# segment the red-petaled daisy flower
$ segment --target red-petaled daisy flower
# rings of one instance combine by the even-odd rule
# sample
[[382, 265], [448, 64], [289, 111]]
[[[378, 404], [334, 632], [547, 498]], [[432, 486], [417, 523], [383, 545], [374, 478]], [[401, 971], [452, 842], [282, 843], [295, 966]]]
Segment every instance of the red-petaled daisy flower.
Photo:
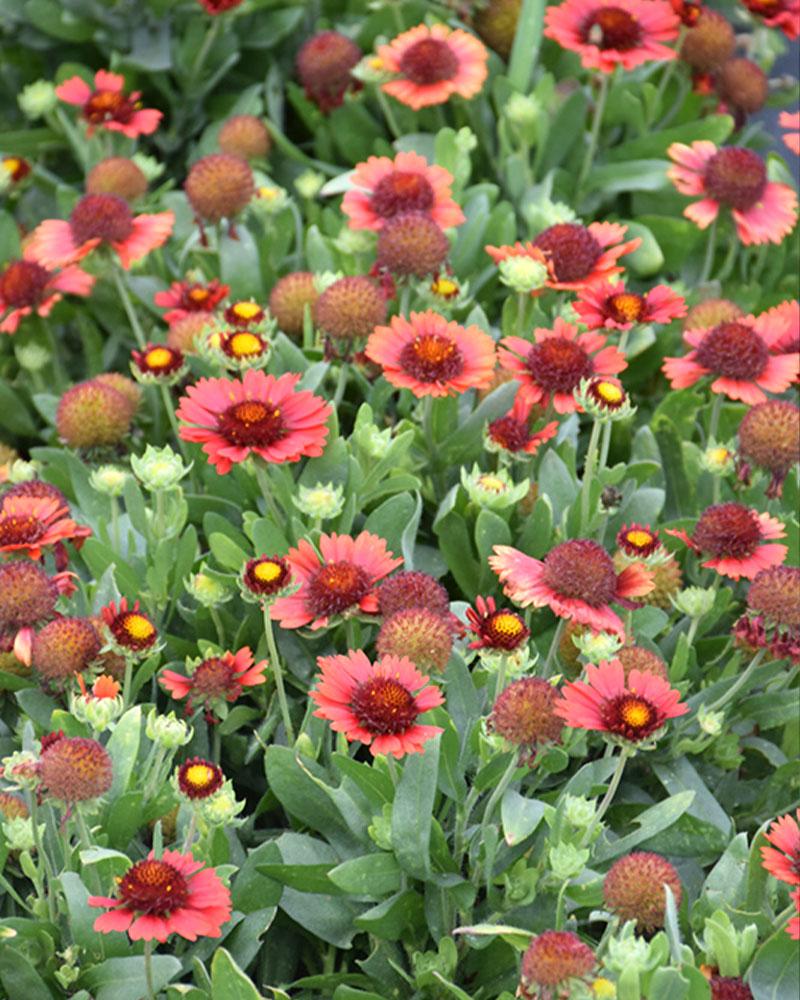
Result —
[[783, 140], [785, 144], [795, 155], [800, 156], [800, 111], [794, 113], [786, 112], [781, 112], [779, 116], [779, 124], [783, 129], [787, 130], [783, 136]]
[[461, 393], [473, 388], [486, 388], [491, 381], [496, 361], [494, 340], [476, 325], [465, 327], [430, 310], [423, 313], [411, 312], [409, 320], [399, 315], [391, 318], [389, 326], [378, 326], [370, 336], [365, 349], [366, 357], [382, 366], [384, 376], [393, 386], [410, 389], [415, 396], [444, 396]]
[[185, 761], [178, 767], [175, 778], [178, 789], [185, 797], [193, 801], [206, 799], [213, 795], [224, 785], [224, 775], [222, 769], [212, 762], [199, 757], [194, 757]]
[[141, 108], [140, 92], [136, 91], [126, 95], [124, 91], [124, 76], [99, 69], [94, 76], [94, 90], [79, 76], [73, 76], [56, 87], [56, 94], [63, 102], [82, 107], [82, 115], [88, 124], [87, 135], [91, 136], [97, 127], [119, 132], [132, 139], [155, 132], [163, 115], [161, 111]]
[[552, 274], [545, 286], [553, 289], [579, 291], [588, 286], [606, 282], [625, 270], [618, 262], [620, 257], [634, 251], [642, 243], [639, 237], [622, 243], [628, 227], [617, 223], [593, 222], [588, 227], [572, 222], [556, 224], [544, 230], [530, 243], [496, 247], [489, 245], [484, 248], [496, 264], [509, 257], [523, 255], [538, 260], [544, 255]]
[[223, 701], [234, 702], [240, 697], [244, 688], [265, 683], [264, 671], [268, 665], [266, 659], [254, 664], [253, 654], [249, 647], [244, 647], [234, 653], [227, 651], [219, 655], [206, 658], [192, 668], [189, 676], [170, 670], [163, 671], [159, 679], [160, 684], [176, 700], [186, 698], [189, 711], [193, 711], [197, 705], [202, 705], [207, 712], [213, 712], [215, 704]]
[[636, 562], [627, 566], [618, 574], [611, 558], [601, 544], [587, 539], [566, 541], [555, 546], [543, 560], [535, 559], [510, 546], [496, 545], [488, 562], [504, 585], [504, 592], [520, 606], [549, 607], [557, 616], [574, 620], [597, 631], [609, 631], [624, 635], [623, 623], [610, 606], [614, 602], [630, 607], [632, 598], [644, 596], [653, 589], [652, 573]]
[[257, 303], [252, 300], [237, 300], [227, 307], [223, 314], [223, 318], [227, 324], [241, 328], [247, 328], [256, 326], [264, 320], [266, 315], [265, 310]]
[[411, 151], [398, 153], [394, 159], [372, 156], [356, 166], [351, 176], [353, 188], [345, 193], [342, 203], [342, 210], [349, 220], [349, 228], [380, 230], [387, 220], [399, 214], [413, 211], [426, 213], [443, 229], [461, 224], [465, 217], [460, 207], [451, 196], [453, 177], [444, 167], [429, 164], [424, 157]]
[[766, 513], [761, 513], [733, 501], [708, 507], [700, 517], [690, 537], [684, 530], [666, 529], [666, 534], [679, 538], [697, 553], [708, 553], [712, 557], [703, 563], [703, 567], [712, 568], [721, 575], [737, 580], [741, 578], [753, 579], [759, 571], [783, 564], [788, 552], [787, 545], [762, 543], [786, 536], [782, 522]]
[[782, 302], [765, 313], [773, 322], [778, 321], [787, 324], [786, 332], [772, 346], [775, 352], [795, 352], [800, 353], [800, 301], [795, 299]]
[[421, 24], [402, 33], [386, 45], [377, 46], [377, 56], [381, 63], [381, 69], [399, 76], [382, 85], [382, 90], [414, 110], [446, 103], [454, 93], [468, 100], [479, 93], [487, 77], [488, 52], [483, 44], [474, 36], [462, 30], [453, 30], [442, 24], [427, 25]]
[[326, 423], [331, 412], [331, 405], [308, 391], [295, 391], [300, 374], [288, 373], [278, 377], [251, 368], [240, 379], [202, 378], [196, 385], [188, 387], [176, 411], [178, 419], [192, 425], [181, 427], [180, 437], [185, 440], [200, 443], [219, 475], [227, 474], [235, 463], [242, 462], [252, 453], [267, 462], [275, 463], [294, 462], [304, 456], [319, 457], [323, 452], [328, 434]]
[[119, 258], [121, 266], [126, 269], [156, 248], [164, 244], [171, 234], [174, 223], [174, 215], [171, 211], [133, 216], [129, 204], [123, 199], [111, 194], [87, 194], [80, 199], [72, 211], [68, 221], [52, 219], [45, 220], [36, 227], [26, 248], [26, 256], [47, 268], [62, 267], [79, 261], [100, 245], [110, 246]]
[[283, 557], [262, 555], [256, 558], [248, 560], [242, 571], [242, 583], [249, 593], [260, 599], [267, 599], [277, 594], [291, 582], [291, 571], [288, 563]]
[[489, 423], [486, 430], [486, 442], [489, 447], [514, 454], [535, 455], [543, 443], [554, 438], [558, 430], [558, 421], [551, 421], [537, 431], [531, 431], [531, 415], [535, 407], [518, 391], [511, 409], [507, 414]]
[[466, 613], [470, 629], [477, 638], [468, 644], [468, 648], [497, 650], [507, 652], [514, 651], [529, 638], [530, 632], [521, 616], [515, 612], [508, 609], [497, 609], [494, 597], [484, 598], [479, 594], [475, 600], [475, 609], [468, 607]]
[[761, 20], [766, 26], [779, 28], [790, 39], [800, 38], [800, 0], [742, 0], [746, 8]]
[[768, 181], [765, 163], [757, 153], [742, 147], [718, 148], [709, 140], [698, 140], [689, 145], [674, 143], [666, 150], [674, 164], [667, 173], [679, 192], [691, 196], [699, 196], [700, 200], [686, 207], [682, 213], [701, 229], [706, 229], [717, 217], [723, 205], [730, 208], [739, 238], [744, 245], [763, 244], [769, 242], [779, 244], [793, 230], [797, 217], [797, 195], [789, 185]]
[[78, 547], [93, 533], [90, 528], [79, 525], [68, 516], [69, 509], [56, 499], [28, 496], [7, 496], [0, 503], [0, 552], [23, 552], [33, 559], [40, 559], [44, 547], [70, 540]]
[[790, 325], [789, 316], [771, 310], [756, 316], [743, 316], [708, 329], [685, 330], [682, 338], [693, 349], [682, 358], [668, 357], [661, 368], [674, 389], [687, 388], [706, 376], [715, 376], [710, 390], [751, 405], [765, 402], [767, 393], [782, 393], [797, 379], [800, 359], [796, 349], [790, 353], [784, 353], [780, 346], [786, 340]]
[[157, 344], [149, 343], [141, 350], [131, 350], [131, 366], [134, 376], [143, 381], [163, 382], [171, 380], [175, 381], [184, 373], [186, 366], [184, 354], [179, 350], [166, 344]]
[[295, 593], [277, 599], [271, 609], [271, 617], [287, 629], [310, 625], [312, 630], [326, 626], [332, 616], [354, 610], [373, 615], [379, 610], [375, 584], [403, 562], [402, 557], [395, 558], [388, 550], [384, 539], [363, 530], [356, 538], [334, 534], [321, 534], [318, 544], [320, 555], [307, 540], [301, 539], [297, 547], [290, 549], [287, 558], [293, 581], [301, 584]]
[[231, 917], [231, 896], [214, 869], [206, 868], [190, 854], [165, 849], [160, 859], [151, 851], [147, 858], [134, 864], [118, 881], [116, 897], [89, 896], [89, 905], [107, 909], [94, 923], [94, 930], [104, 933], [115, 931], [127, 932], [132, 941], [140, 940], [165, 942], [172, 933], [194, 942], [199, 937], [220, 937], [222, 927]]
[[101, 616], [115, 644], [127, 653], [141, 654], [152, 647], [157, 642], [157, 630], [150, 618], [141, 610], [138, 599], [130, 608], [125, 597], [120, 599], [119, 608], [113, 601], [101, 609]]
[[159, 292], [154, 295], [154, 303], [161, 308], [166, 307], [168, 311], [164, 313], [163, 319], [171, 326], [188, 315], [196, 313], [212, 313], [230, 292], [229, 285], [222, 284], [215, 278], [206, 284], [187, 280], [173, 282], [168, 290]]
[[667, 720], [689, 712], [689, 706], [681, 702], [681, 693], [655, 674], [632, 670], [626, 681], [624, 667], [618, 659], [586, 666], [586, 680], [567, 683], [561, 691], [561, 699], [554, 710], [570, 727], [611, 733], [627, 743], [638, 743], [650, 737], [664, 726]]
[[314, 716], [328, 720], [334, 732], [342, 732], [349, 741], [358, 741], [369, 746], [372, 755], [385, 754], [400, 758], [409, 753], [422, 752], [426, 742], [443, 731], [440, 727], [420, 724], [416, 721], [420, 715], [442, 704], [444, 699], [438, 687], [428, 684], [428, 676], [421, 674], [407, 657], [387, 655], [372, 664], [363, 651], [351, 650], [346, 654], [318, 658], [321, 675], [310, 696], [317, 706]]
[[616, 0], [567, 0], [559, 6], [548, 6], [545, 16], [546, 26], [544, 35], [558, 42], [563, 48], [579, 53], [583, 67], [611, 74], [619, 64], [627, 71], [648, 61], [664, 61], [676, 58], [676, 51], [664, 44], [677, 39], [680, 22], [669, 3], [658, 0], [625, 0], [624, 4]]
[[573, 307], [583, 325], [590, 329], [607, 328], [628, 330], [637, 324], [666, 324], [677, 318], [685, 316], [687, 312], [686, 300], [666, 285], [656, 286], [643, 295], [627, 290], [622, 282], [587, 287], [583, 289]]
[[595, 375], [616, 375], [628, 366], [624, 356], [615, 346], [605, 346], [607, 337], [596, 332], [579, 333], [576, 327], [557, 316], [553, 329], [539, 328], [534, 329], [534, 343], [516, 336], [503, 338], [498, 353], [500, 365], [511, 372], [520, 383], [519, 396], [527, 403], [546, 406], [552, 401], [556, 413], [570, 413], [580, 408], [573, 394], [583, 380]]
[[772, 847], [761, 847], [762, 863], [764, 868], [776, 878], [793, 886], [800, 886], [800, 824], [800, 808], [796, 812], [796, 819], [789, 813], [776, 819], [770, 826], [765, 835]]
[[22, 319], [34, 312], [41, 317], [46, 318], [65, 293], [83, 296], [89, 295], [96, 279], [74, 265], [69, 265], [58, 271], [47, 269], [30, 257], [30, 250], [25, 250], [23, 259], [10, 261], [0, 275], [0, 333], [15, 334]]

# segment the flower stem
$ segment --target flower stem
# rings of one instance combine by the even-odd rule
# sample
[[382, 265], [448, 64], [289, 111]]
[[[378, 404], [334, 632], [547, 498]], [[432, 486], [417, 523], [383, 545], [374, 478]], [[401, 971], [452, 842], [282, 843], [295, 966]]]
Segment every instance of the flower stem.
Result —
[[716, 245], [717, 217], [711, 222], [703, 265], [700, 276], [698, 280], [698, 284], [704, 284], [709, 280], [714, 260]]
[[667, 64], [661, 76], [653, 105], [655, 116], [659, 115], [661, 111], [661, 103], [666, 91], [667, 87], [673, 76], [677, 65], [680, 61], [678, 57], [688, 30], [685, 25], [681, 25], [675, 48], [676, 57], [670, 60]]
[[349, 373], [349, 365], [344, 361], [342, 361], [339, 370], [335, 392], [333, 400], [333, 405], [337, 412], [345, 393], [347, 385]]
[[282, 526], [284, 520], [276, 504], [266, 468], [257, 460], [254, 463], [255, 474], [258, 484], [264, 498], [268, 513], [271, 515], [277, 526]]
[[748, 682], [756, 668], [760, 665], [766, 651], [761, 649], [754, 656], [745, 670], [743, 671], [735, 682], [723, 695], [710, 705], [704, 707], [706, 712], [710, 712], [717, 711], [729, 703], [742, 687]]
[[153, 982], [152, 963], [152, 951], [153, 945], [152, 940], [146, 940], [144, 947], [144, 957], [145, 975], [147, 995], [147, 1000], [155, 1000], [155, 995]]
[[133, 659], [130, 655], [125, 655], [125, 668], [123, 684], [123, 712], [127, 709], [129, 705], [132, 682]]
[[562, 884], [558, 894], [556, 908], [554, 927], [556, 931], [562, 930], [565, 916], [565, 893], [570, 883], [571, 879], [566, 879]]
[[556, 658], [558, 647], [560, 643], [566, 620], [562, 618], [560, 618], [548, 651], [543, 670], [542, 676], [546, 679], [551, 675], [551, 666]]
[[146, 340], [141, 326], [137, 317], [125, 282], [118, 268], [114, 267], [111, 273], [121, 302], [138, 345], [142, 350], [146, 345]]
[[593, 834], [612, 802], [621, 781], [627, 761], [631, 753], [630, 749], [624, 748], [621, 752], [614, 772], [605, 794], [596, 812], [594, 817], [581, 842], [581, 846], [589, 843]]
[[222, 18], [216, 17], [211, 20], [201, 47], [196, 57], [193, 65], [190, 71], [187, 90], [193, 90], [195, 83], [199, 77], [205, 63], [206, 59], [216, 40], [222, 25]]
[[291, 746], [295, 741], [295, 735], [290, 715], [284, 683], [281, 663], [274, 636], [272, 622], [269, 612], [269, 608], [264, 606], [264, 626], [268, 649], [270, 657], [277, 696], [288, 742]]
[[713, 403], [708, 432], [708, 443], [716, 439], [723, 399], [722, 393], [716, 393]]
[[581, 499], [581, 512], [579, 537], [583, 536], [588, 527], [590, 518], [589, 507], [592, 485], [594, 480], [597, 460], [598, 442], [601, 424], [600, 420], [594, 420], [584, 466]]
[[517, 292], [517, 311], [515, 329], [515, 335], [521, 337], [522, 335], [528, 295], [523, 292]]
[[576, 186], [576, 195], [581, 192], [589, 173], [596, 154], [598, 142], [606, 101], [608, 95], [610, 74], [605, 73], [601, 75], [600, 87], [595, 105], [591, 132], [588, 145]]
[[191, 848], [196, 831], [196, 812], [193, 807], [184, 839], [182, 849], [182, 853], [186, 854]]
[[398, 139], [404, 134], [399, 127], [389, 103], [381, 88], [379, 83], [375, 88], [375, 92], [384, 117], [391, 135], [394, 139]]

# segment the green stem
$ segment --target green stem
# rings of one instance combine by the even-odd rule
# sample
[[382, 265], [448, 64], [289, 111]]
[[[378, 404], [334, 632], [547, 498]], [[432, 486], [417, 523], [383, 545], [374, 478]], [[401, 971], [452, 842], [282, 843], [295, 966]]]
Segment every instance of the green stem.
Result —
[[560, 618], [548, 651], [543, 670], [543, 676], [546, 680], [551, 674], [551, 666], [556, 658], [558, 647], [560, 643], [566, 620], [562, 618]]
[[723, 695], [710, 705], [704, 707], [706, 712], [711, 712], [718, 711], [732, 700], [733, 698], [749, 680], [754, 672], [761, 662], [764, 656], [765, 650], [759, 650], [752, 659], [747, 667], [740, 675], [736, 681]]
[[712, 221], [709, 231], [704, 260], [700, 276], [698, 280], [698, 284], [705, 284], [709, 279], [713, 265], [716, 246], [717, 218]]
[[189, 822], [183, 842], [182, 851], [185, 854], [190, 851], [196, 831], [197, 823], [196, 809], [192, 808]]
[[497, 699], [504, 689], [507, 664], [507, 657], [502, 655], [495, 679], [493, 702], [497, 700]]
[[115, 266], [111, 271], [113, 280], [130, 325], [138, 345], [143, 350], [146, 345], [146, 339], [136, 314], [124, 279], [121, 274], [119, 269]]
[[732, 238], [729, 242], [729, 247], [721, 268], [715, 277], [715, 280], [721, 283], [727, 279], [734, 267], [740, 245], [738, 240]]
[[720, 393], [715, 393], [711, 414], [708, 433], [708, 443], [715, 441], [718, 428], [723, 400], [723, 395]]
[[528, 294], [523, 292], [517, 292], [517, 312], [515, 328], [515, 335], [521, 338], [524, 325], [524, 320], [526, 312], [526, 307], [528, 296]]
[[266, 507], [278, 527], [282, 526], [284, 519], [276, 504], [266, 468], [257, 458], [254, 463], [254, 468], [257, 481], [265, 501]]
[[602, 800], [589, 827], [583, 837], [581, 846], [588, 844], [591, 840], [592, 835], [604, 816], [611, 804], [621, 781], [627, 761], [632, 752], [628, 748], [624, 748], [620, 753], [615, 770]]
[[290, 715], [284, 683], [281, 663], [274, 636], [272, 622], [269, 612], [269, 608], [265, 606], [263, 614], [264, 618], [264, 626], [268, 649], [271, 661], [272, 671], [277, 695], [288, 743], [292, 746], [296, 740]]
[[345, 393], [347, 385], [349, 373], [349, 365], [343, 360], [340, 365], [335, 392], [333, 399], [333, 406], [337, 413]]
[[[508, 787], [519, 765], [517, 751], [512, 754], [505, 771], [493, 791], [485, 808], [481, 822], [481, 828], [482, 842], [486, 845], [486, 836], [493, 815], [501, 799]], [[484, 876], [487, 884], [487, 892], [491, 879], [493, 865], [488, 857]], [[480, 864], [476, 869], [474, 881], [477, 886], [480, 881]]]
[[375, 88], [375, 92], [383, 115], [385, 119], [390, 133], [396, 141], [404, 134], [399, 127], [388, 100], [382, 90], [379, 83]]
[[128, 708], [132, 683], [133, 659], [131, 656], [125, 655], [125, 668], [123, 684], [123, 712]]
[[554, 928], [557, 931], [562, 930], [565, 916], [565, 894], [570, 882], [570, 878], [563, 882], [558, 894], [557, 901]]
[[220, 646], [224, 648], [225, 644], [225, 634], [223, 625], [218, 610], [214, 607], [209, 607], [210, 616], [214, 625], [218, 640]]
[[152, 967], [152, 953], [153, 945], [152, 940], [145, 940], [144, 951], [145, 981], [146, 979], [147, 1000], [155, 1000], [154, 985]]
[[42, 841], [39, 820], [39, 809], [35, 792], [30, 795], [30, 812], [32, 827], [32, 833], [38, 861], [44, 873], [46, 899], [49, 917], [52, 923], [56, 923], [56, 908], [53, 885], [54, 875], [48, 854], [46, 852]]
[[595, 105], [591, 132], [589, 142], [576, 186], [576, 195], [580, 194], [589, 173], [596, 154], [605, 106], [609, 89], [610, 74], [604, 73], [601, 76], [600, 87]]
[[463, 805], [458, 808], [456, 818], [453, 846], [453, 852], [456, 863], [460, 869], [465, 849], [465, 831], [472, 811], [480, 795], [477, 789], [473, 786], [469, 791]]
[[119, 520], [119, 504], [116, 497], [110, 497], [111, 515], [111, 539], [113, 548], [115, 552], [119, 553], [120, 545]]
[[164, 490], [155, 490], [155, 512], [154, 521], [155, 537], [154, 541], [162, 539], [165, 534], [165, 499]]
[[585, 461], [581, 495], [581, 511], [579, 537], [582, 537], [588, 528], [590, 517], [589, 508], [592, 485], [595, 475], [597, 459], [598, 443], [601, 425], [600, 420], [594, 420]]
[[402, 280], [398, 306], [398, 312], [400, 316], [407, 317], [408, 315], [410, 303], [411, 287], [408, 280]]
[[191, 69], [189, 75], [187, 91], [192, 91], [196, 82], [199, 77], [205, 63], [207, 57], [216, 40], [222, 25], [222, 17], [214, 17], [211, 22], [206, 32], [204, 40]]
[[688, 30], [685, 25], [681, 25], [677, 42], [675, 47], [676, 57], [668, 62], [661, 76], [653, 104], [654, 112], [654, 116], [659, 115], [661, 111], [661, 103], [667, 87], [673, 76], [677, 66], [680, 61], [678, 57]]

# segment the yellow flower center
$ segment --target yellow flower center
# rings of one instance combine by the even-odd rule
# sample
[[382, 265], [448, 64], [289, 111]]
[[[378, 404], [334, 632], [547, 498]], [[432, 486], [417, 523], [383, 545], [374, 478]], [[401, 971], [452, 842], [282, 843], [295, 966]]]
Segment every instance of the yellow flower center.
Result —
[[6, 157], [2, 159], [2, 166], [11, 176], [21, 167], [21, 162], [18, 158], [12, 157]]
[[262, 311], [260, 306], [254, 302], [245, 301], [236, 303], [231, 307], [234, 314], [242, 319], [248, 320], [258, 315]]
[[486, 474], [479, 477], [478, 482], [481, 488], [499, 495], [507, 490], [507, 484], [499, 478], [490, 474]]
[[600, 398], [607, 403], [612, 404], [618, 404], [624, 400], [624, 393], [622, 389], [615, 384], [610, 382], [600, 381], [595, 385], [595, 391]]
[[644, 547], [650, 544], [653, 540], [653, 536], [646, 531], [637, 529], [628, 532], [625, 536], [627, 541], [634, 547]]
[[432, 282], [431, 291], [438, 296], [445, 298], [451, 298], [458, 294], [460, 289], [458, 283], [446, 277], [439, 277]]
[[205, 764], [194, 764], [186, 770], [185, 777], [186, 781], [191, 785], [198, 788], [202, 788], [214, 781], [215, 773], [212, 768]]
[[188, 296], [192, 301], [200, 303], [204, 302], [209, 296], [208, 290], [204, 288], [193, 288], [188, 292]]
[[500, 612], [493, 617], [492, 624], [493, 629], [506, 636], [515, 637], [522, 633], [524, 628], [523, 624], [516, 615], [506, 612]]
[[635, 699], [629, 699], [621, 708], [621, 715], [626, 724], [632, 727], [641, 728], [649, 723], [651, 716], [651, 708], [646, 702]]
[[724, 464], [730, 458], [730, 453], [728, 449], [724, 447], [719, 447], [710, 450], [709, 455], [711, 461], [720, 464]]
[[269, 201], [271, 201], [277, 198], [279, 193], [279, 189], [275, 187], [262, 186], [258, 188], [257, 194], [259, 198]]
[[370, 58], [368, 62], [369, 67], [375, 71], [379, 71], [383, 69], [384, 65], [383, 60], [379, 57], [375, 56]]
[[154, 634], [155, 629], [152, 623], [143, 615], [132, 613], [127, 616], [125, 623], [125, 629], [131, 637], [137, 640], [143, 640], [148, 638]]
[[168, 366], [172, 360], [172, 354], [169, 349], [162, 347], [156, 347], [148, 352], [145, 357], [146, 364], [152, 368], [160, 368]]
[[228, 346], [232, 354], [237, 357], [242, 357], [253, 356], [261, 354], [263, 350], [263, 344], [259, 337], [249, 332], [236, 333], [228, 342]]
[[279, 564], [269, 561], [265, 561], [256, 565], [253, 569], [253, 574], [258, 581], [266, 583], [270, 583], [277, 579], [282, 574], [282, 568]]

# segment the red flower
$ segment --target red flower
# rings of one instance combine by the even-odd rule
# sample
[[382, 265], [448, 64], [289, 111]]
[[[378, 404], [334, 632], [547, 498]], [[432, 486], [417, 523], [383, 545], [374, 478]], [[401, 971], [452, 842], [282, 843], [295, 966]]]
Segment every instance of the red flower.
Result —
[[723, 322], [709, 329], [686, 330], [682, 338], [693, 349], [682, 358], [667, 357], [661, 367], [674, 389], [687, 388], [706, 376], [715, 375], [711, 390], [752, 405], [766, 401], [766, 392], [783, 393], [798, 376], [800, 357], [796, 349], [788, 354], [782, 345], [787, 341], [791, 325], [790, 312], [776, 307], [757, 316], [750, 315]]
[[301, 539], [297, 547], [290, 549], [287, 558], [293, 581], [301, 583], [299, 589], [291, 595], [278, 598], [271, 607], [271, 617], [288, 630], [310, 624], [312, 631], [326, 626], [332, 616], [357, 609], [370, 615], [379, 611], [375, 584], [403, 562], [402, 557], [394, 558], [387, 549], [385, 540], [364, 530], [355, 538], [334, 534], [321, 534], [318, 544], [321, 557], [308, 541]]
[[452, 175], [443, 167], [428, 164], [424, 157], [411, 151], [398, 153], [394, 159], [372, 156], [357, 165], [351, 176], [353, 188], [345, 193], [342, 203], [342, 210], [349, 219], [349, 228], [380, 230], [387, 220], [399, 214], [411, 211], [426, 213], [443, 229], [461, 224], [465, 218], [461, 209], [451, 196]]
[[618, 282], [584, 288], [573, 306], [582, 324], [590, 329], [607, 328], [630, 330], [635, 324], [670, 323], [673, 319], [687, 315], [686, 300], [665, 285], [657, 285], [644, 295], [625, 290], [624, 283]]
[[790, 130], [783, 135], [783, 140], [785, 144], [795, 155], [800, 156], [800, 111], [794, 113], [786, 112], [781, 112], [779, 116], [779, 123], [782, 129]]
[[773, 847], [761, 847], [762, 863], [765, 869], [776, 878], [793, 886], [800, 886], [800, 816], [800, 808], [796, 812], [797, 820], [789, 813], [776, 819], [770, 826], [765, 836]]
[[790, 39], [797, 39], [800, 35], [800, 0], [741, 0], [749, 11], [760, 19], [766, 26], [779, 28]]
[[122, 198], [108, 194], [87, 194], [80, 199], [72, 211], [68, 221], [52, 219], [45, 220], [36, 227], [26, 248], [26, 256], [47, 268], [62, 267], [79, 261], [100, 245], [110, 246], [119, 258], [121, 266], [126, 269], [153, 250], [166, 242], [173, 229], [174, 215], [171, 211], [134, 216], [127, 202]]
[[125, 651], [140, 653], [152, 647], [157, 641], [157, 630], [148, 616], [139, 610], [139, 600], [135, 601], [132, 607], [128, 607], [127, 599], [122, 597], [118, 609], [114, 601], [101, 609], [101, 616], [115, 644]]
[[227, 651], [218, 656], [211, 656], [193, 667], [189, 676], [183, 675], [171, 670], [163, 671], [158, 681], [177, 701], [186, 697], [189, 710], [193, 711], [196, 703], [200, 703], [209, 712], [213, 710], [215, 702], [235, 702], [241, 695], [244, 688], [265, 683], [264, 671], [268, 665], [266, 659], [253, 664], [253, 654], [249, 647], [243, 647], [234, 654]]
[[301, 375], [290, 373], [277, 377], [252, 369], [245, 372], [241, 380], [224, 378], [201, 378], [197, 384], [189, 387], [180, 401], [176, 414], [180, 421], [197, 426], [183, 426], [179, 432], [182, 439], [203, 444], [203, 449], [220, 475], [226, 475], [235, 463], [243, 462], [252, 453], [267, 462], [278, 464], [297, 461], [304, 456], [318, 457], [322, 454], [328, 434], [326, 423], [331, 411], [331, 405], [308, 391], [294, 391]]
[[199, 936], [220, 937], [222, 925], [231, 917], [231, 896], [214, 869], [204, 868], [202, 862], [195, 861], [191, 853], [165, 850], [159, 859], [151, 851], [146, 859], [134, 864], [119, 881], [116, 897], [90, 896], [88, 901], [91, 906], [107, 908], [107, 912], [97, 918], [93, 926], [96, 931], [107, 933], [114, 931], [127, 932], [131, 940], [164, 941], [173, 933], [194, 942]]
[[630, 598], [644, 596], [653, 589], [652, 573], [637, 563], [629, 565], [618, 574], [610, 557], [603, 547], [590, 539], [568, 540], [554, 547], [542, 561], [531, 557], [510, 546], [497, 545], [488, 562], [504, 585], [506, 595], [521, 606], [549, 607], [557, 616], [574, 620], [597, 631], [608, 631], [624, 634], [623, 623], [610, 607], [611, 602], [630, 606]]
[[129, 138], [134, 139], [141, 135], [149, 135], [156, 130], [163, 115], [161, 111], [141, 108], [140, 92], [124, 93], [124, 76], [99, 69], [94, 76], [94, 90], [78, 75], [71, 77], [56, 88], [56, 95], [64, 102], [82, 107], [82, 115], [88, 124], [87, 135], [91, 136], [97, 127], [119, 132]]
[[334, 731], [344, 733], [349, 741], [359, 741], [369, 746], [373, 756], [381, 753], [400, 758], [408, 753], [422, 752], [426, 742], [443, 731], [440, 727], [418, 724], [417, 719], [421, 714], [442, 704], [444, 700], [439, 689], [427, 683], [429, 678], [419, 672], [409, 658], [387, 655], [372, 664], [363, 651], [350, 650], [347, 654], [318, 657], [321, 676], [310, 696], [317, 706], [313, 716], [329, 720]]
[[398, 77], [382, 85], [382, 90], [414, 110], [446, 103], [454, 93], [468, 100], [479, 93], [487, 77], [488, 52], [482, 43], [472, 35], [462, 30], [452, 30], [441, 23], [430, 26], [421, 24], [402, 33], [386, 45], [377, 46], [377, 56], [384, 70]]
[[780, 544], [762, 544], [767, 541], [785, 536], [784, 524], [766, 513], [759, 513], [739, 503], [728, 502], [708, 507], [698, 520], [691, 538], [684, 530], [666, 529], [666, 533], [682, 540], [697, 553], [709, 553], [712, 558], [703, 563], [703, 567], [712, 568], [721, 575], [737, 580], [741, 578], [752, 579], [762, 570], [782, 564], [788, 552], [787, 546]]
[[429, 395], [438, 397], [462, 393], [471, 388], [486, 388], [491, 381], [495, 366], [495, 348], [493, 339], [476, 325], [465, 327], [430, 310], [423, 313], [411, 312], [409, 320], [399, 315], [391, 318], [389, 326], [378, 326], [369, 338], [365, 351], [368, 358], [383, 367], [384, 378], [394, 386], [409, 389], [417, 398]]
[[627, 367], [625, 356], [615, 347], [606, 345], [606, 336], [595, 332], [578, 333], [578, 328], [557, 316], [553, 329], [539, 328], [534, 329], [534, 343], [515, 336], [503, 338], [498, 354], [501, 367], [512, 372], [521, 385], [519, 395], [525, 403], [547, 406], [552, 401], [556, 413], [570, 413], [580, 408], [573, 394], [582, 380], [593, 375], [616, 375]]
[[679, 192], [686, 195], [698, 196], [702, 199], [685, 208], [683, 214], [701, 229], [706, 229], [717, 217], [722, 206], [729, 206], [741, 242], [746, 245], [773, 243], [779, 244], [793, 230], [797, 216], [797, 195], [789, 185], [769, 181], [763, 159], [753, 151], [742, 147], [729, 147], [719, 150], [711, 141], [699, 140], [689, 145], [674, 142], [666, 151], [675, 164], [667, 173]]
[[173, 282], [168, 290], [159, 292], [154, 295], [154, 303], [160, 307], [167, 307], [168, 311], [162, 317], [171, 326], [188, 315], [200, 312], [212, 313], [230, 292], [229, 286], [221, 283], [215, 278], [206, 284], [187, 280]]
[[245, 0], [197, 0], [210, 15], [215, 16], [236, 8], [242, 4]]
[[655, 674], [632, 670], [626, 680], [623, 664], [617, 659], [586, 666], [586, 680], [567, 683], [561, 691], [561, 701], [555, 706], [555, 711], [569, 727], [610, 733], [628, 743], [638, 743], [650, 737], [664, 726], [668, 719], [683, 715], [689, 711], [689, 706], [680, 702], [681, 694]]
[[65, 293], [83, 296], [89, 295], [96, 279], [74, 265], [68, 265], [57, 271], [46, 268], [31, 258], [30, 250], [26, 249], [22, 259], [10, 261], [0, 275], [0, 333], [14, 334], [22, 319], [34, 312], [41, 317], [46, 318]]
[[44, 547], [71, 539], [79, 547], [92, 533], [90, 528], [80, 526], [68, 516], [69, 508], [56, 499], [28, 496], [6, 495], [0, 502], [0, 552], [23, 552], [33, 559], [40, 559]]
[[624, 4], [616, 0], [567, 0], [559, 6], [548, 6], [545, 16], [546, 26], [544, 34], [558, 42], [562, 47], [579, 54], [583, 67], [612, 74], [618, 64], [628, 71], [648, 61], [664, 61], [676, 58], [676, 51], [662, 44], [677, 39], [680, 22], [669, 4], [660, 0], [625, 0]]
[[479, 649], [483, 648], [508, 652], [515, 650], [529, 638], [530, 632], [521, 616], [515, 612], [507, 609], [497, 609], [495, 600], [491, 596], [485, 599], [479, 594], [475, 600], [475, 609], [468, 607], [466, 613], [470, 628], [477, 638], [468, 644], [468, 648]]

